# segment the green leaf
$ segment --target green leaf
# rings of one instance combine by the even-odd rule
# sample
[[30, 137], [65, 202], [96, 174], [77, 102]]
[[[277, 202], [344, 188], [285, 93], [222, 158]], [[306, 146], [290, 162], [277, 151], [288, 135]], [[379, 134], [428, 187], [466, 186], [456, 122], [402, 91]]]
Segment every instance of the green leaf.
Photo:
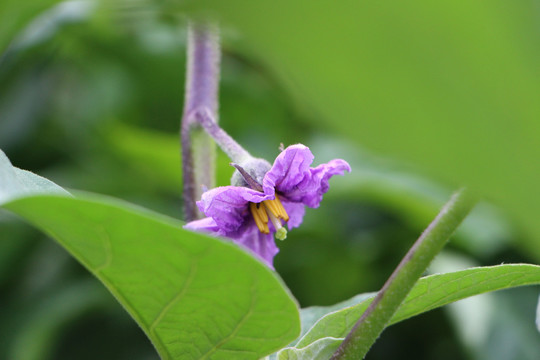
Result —
[[53, 194], [68, 195], [68, 192], [52, 182], [31, 172], [13, 167], [11, 163], [3, 151], [0, 150], [0, 204], [16, 198], [26, 196], [32, 194]]
[[378, 1], [282, 1], [263, 2], [200, 0], [179, 4], [182, 9], [218, 12], [225, 26], [233, 27], [242, 34], [243, 42], [235, 49], [261, 61], [276, 74], [304, 109], [309, 109], [310, 120], [344, 137], [360, 143], [373, 151], [419, 165], [429, 173], [452, 184], [467, 185], [506, 208], [531, 236], [525, 238], [528, 249], [540, 259], [540, 248], [535, 240], [540, 236], [540, 223], [536, 217], [540, 212], [539, 162], [540, 114], [538, 71], [540, 39], [537, 35], [538, 21], [535, 2], [481, 1]]
[[91, 196], [76, 198], [45, 196], [36, 196], [16, 200], [2, 206], [21, 216], [53, 237], [104, 283], [148, 335], [163, 359], [214, 358], [258, 359], [287, 344], [298, 335], [300, 328], [296, 304], [275, 273], [234, 244], [182, 230], [182, 223], [122, 203]]
[[[540, 266], [524, 264], [508, 264], [498, 266], [474, 268], [456, 272], [428, 276], [420, 279], [392, 319], [391, 324], [395, 323], [444, 305], [472, 296], [487, 292], [520, 286], [540, 284]], [[279, 360], [283, 356], [288, 356], [292, 359], [300, 358], [303, 350], [312, 352], [313, 348], [308, 348], [311, 344], [326, 338], [335, 338], [343, 340], [348, 333], [372, 301], [371, 297], [355, 306], [345, 308], [322, 317], [294, 347], [283, 349], [278, 355]], [[335, 346], [335, 341], [329, 341], [318, 344], [328, 344], [328, 346]], [[318, 351], [323, 351], [317, 347]]]
[[163, 359], [258, 359], [280, 349], [298, 336], [300, 329], [299, 315], [296, 303], [275, 272], [234, 243], [182, 230], [183, 223], [119, 201], [97, 196], [85, 195], [77, 197], [47, 195], [19, 196], [49, 190], [58, 191], [58, 187], [33, 174], [13, 168], [5, 156], [1, 153], [0, 174], [1, 200], [8, 201], [1, 206], [19, 215], [53, 237], [101, 281], [125, 308], [147, 334]]
[[[376, 293], [365, 293], [363, 294], [359, 294], [345, 301], [329, 306], [315, 306], [304, 308], [300, 310], [301, 325], [302, 330], [300, 336], [302, 337], [313, 327], [316, 322], [324, 316], [332, 312], [348, 307], [358, 304], [376, 295]], [[296, 344], [296, 341], [291, 344], [293, 345]]]
[[[288, 347], [294, 347], [297, 343], [314, 325], [322, 317], [332, 312], [355, 305], [367, 299], [376, 295], [376, 293], [367, 293], [363, 294], [359, 294], [345, 301], [329, 306], [313, 306], [306, 308], [300, 309], [301, 329], [300, 337], [291, 343]], [[341, 339], [326, 338], [315, 342], [298, 352], [292, 348], [292, 350], [297, 357], [293, 357], [292, 353], [284, 353], [280, 356], [291, 356], [290, 359], [328, 359], [341, 342]], [[270, 358], [271, 360], [275, 360], [277, 358], [277, 354], [272, 354]], [[282, 359], [283, 357], [278, 358]]]
[[337, 349], [343, 340], [342, 338], [325, 337], [315, 341], [302, 349], [288, 348], [278, 354], [278, 360], [328, 360]]

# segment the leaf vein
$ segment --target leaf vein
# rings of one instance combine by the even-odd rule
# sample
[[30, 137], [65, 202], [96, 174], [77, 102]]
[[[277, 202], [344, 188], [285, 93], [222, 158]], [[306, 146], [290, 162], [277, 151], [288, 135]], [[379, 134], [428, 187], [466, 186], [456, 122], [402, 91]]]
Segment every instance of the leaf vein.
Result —
[[[249, 309], [240, 320], [235, 327], [231, 332], [231, 333], [221, 340], [215, 345], [206, 353], [199, 359], [206, 359], [231, 339], [235, 336], [242, 326], [253, 313], [253, 308], [255, 300], [254, 301], [255, 296], [252, 296], [251, 296]], [[252, 294], [254, 294], [254, 285], [251, 290]]]
[[155, 332], [156, 327], [166, 315], [175, 304], [180, 301], [187, 291], [193, 280], [195, 276], [197, 269], [197, 263], [193, 261], [190, 267], [189, 273], [182, 287], [178, 293], [161, 311], [152, 323], [150, 327], [150, 331], [154, 336], [159, 337]]

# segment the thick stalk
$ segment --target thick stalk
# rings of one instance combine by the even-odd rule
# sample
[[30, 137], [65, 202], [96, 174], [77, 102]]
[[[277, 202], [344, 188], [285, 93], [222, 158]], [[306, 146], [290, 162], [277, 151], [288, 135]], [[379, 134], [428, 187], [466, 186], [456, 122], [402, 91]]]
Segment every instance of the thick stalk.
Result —
[[361, 317], [343, 342], [333, 355], [331, 360], [358, 359], [363, 359], [371, 347], [385, 328], [416, 282], [427, 268], [433, 259], [442, 249], [453, 233], [475, 204], [475, 200], [465, 188], [454, 194], [450, 200], [407, 253], [368, 308]]
[[220, 51], [218, 28], [208, 23], [195, 23], [191, 22], [188, 29], [187, 71], [184, 106], [181, 129], [183, 184], [183, 192], [185, 216], [186, 222], [202, 217], [196, 206], [196, 201], [200, 199], [204, 188], [214, 188], [215, 170], [215, 145], [211, 138], [198, 123], [196, 116], [191, 116], [199, 109], [204, 109], [211, 114], [212, 121], [218, 121], [218, 91], [220, 72]]

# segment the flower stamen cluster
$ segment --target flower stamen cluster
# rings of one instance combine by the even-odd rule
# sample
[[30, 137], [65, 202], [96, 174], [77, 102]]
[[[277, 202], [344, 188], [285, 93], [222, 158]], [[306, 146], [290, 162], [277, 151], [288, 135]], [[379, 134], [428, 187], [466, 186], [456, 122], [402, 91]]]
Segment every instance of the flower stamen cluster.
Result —
[[270, 232], [268, 225], [268, 221], [270, 220], [276, 231], [276, 238], [280, 240], [285, 240], [287, 235], [287, 231], [283, 226], [281, 220], [287, 222], [290, 218], [277, 195], [274, 200], [265, 200], [260, 203], [249, 202], [249, 206], [251, 213], [260, 232], [264, 234], [269, 234]]

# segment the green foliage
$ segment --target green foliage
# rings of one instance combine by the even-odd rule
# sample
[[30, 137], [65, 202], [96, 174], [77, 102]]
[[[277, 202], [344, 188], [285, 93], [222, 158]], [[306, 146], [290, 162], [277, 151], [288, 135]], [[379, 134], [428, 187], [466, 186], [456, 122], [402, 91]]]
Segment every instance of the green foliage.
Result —
[[[422, 313], [464, 298], [488, 292], [519, 286], [540, 284], [540, 266], [521, 264], [510, 264], [491, 267], [473, 268], [456, 272], [430, 276], [420, 279], [392, 319], [391, 325]], [[303, 350], [308, 354], [316, 352], [323, 352], [324, 345], [337, 349], [336, 339], [343, 340], [356, 322], [372, 301], [372, 297], [352, 306], [336, 311], [322, 317], [293, 348], [282, 350], [279, 355], [279, 359], [304, 359]]]
[[[145, 331], [163, 359], [198, 358], [224, 358], [258, 359], [284, 346], [298, 335], [300, 324], [296, 304], [275, 273], [234, 244], [181, 229], [182, 223], [127, 204], [95, 196], [63, 197], [36, 195], [9, 201], [1, 206], [21, 216], [52, 236], [97, 277], [101, 280]], [[2, 179], [2, 189], [18, 192], [21, 182], [13, 185]], [[16, 174], [17, 170], [9, 171], [10, 164], [6, 159], [0, 169], [2, 174]], [[44, 192], [40, 183], [31, 190]], [[24, 173], [28, 179], [39, 178], [34, 174]]]
[[344, 308], [353, 306], [366, 300], [376, 295], [376, 293], [366, 293], [357, 295], [352, 298], [342, 302], [329, 306], [316, 306], [300, 309], [301, 325], [302, 329], [300, 338], [297, 339], [293, 344], [293, 345], [305, 335], [315, 324], [319, 319], [328, 314]]
[[[255, 155], [272, 159], [280, 143], [306, 142], [320, 161], [343, 157], [353, 164], [353, 174], [334, 180], [321, 208], [307, 211], [303, 226], [291, 232], [276, 260], [276, 268], [302, 306], [335, 303], [356, 293], [377, 290], [413, 241], [433, 217], [456, 185], [470, 184], [500, 208], [485, 206], [472, 213], [451, 242], [452, 250], [478, 265], [539, 260], [538, 233], [538, 154], [538, 82], [538, 18], [533, 2], [403, 2], [284, 2], [263, 3], [232, 1], [163, 2], [147, 1], [120, 5], [114, 1], [99, 7], [86, 6], [91, 2], [70, 2], [72, 13], [49, 7], [57, 1], [4, 1], [0, 5], [0, 146], [15, 163], [67, 187], [109, 194], [179, 218], [181, 209], [178, 122], [180, 118], [184, 67], [184, 10], [215, 9], [222, 16], [224, 53], [219, 123]], [[8, 213], [0, 210], [0, 308], [0, 333], [0, 358], [148, 359], [153, 350], [140, 330], [93, 277], [37, 233]], [[452, 326], [457, 320], [454, 311], [435, 311], [387, 330], [367, 358], [387, 360], [389, 350], [402, 359], [404, 353], [416, 359], [432, 359], [442, 345], [448, 358], [495, 359], [538, 359], [538, 341], [531, 310], [537, 298], [536, 287], [491, 295], [498, 307], [491, 314], [481, 335], [486, 339], [472, 352], [459, 327]], [[0, 174], [0, 184], [9, 176], [10, 189], [0, 186], [0, 198], [6, 200], [62, 188], [16, 167]], [[85, 206], [151, 218], [170, 229], [171, 220], [111, 200], [86, 196], [69, 200]], [[296, 358], [327, 357], [342, 339], [323, 337], [302, 348], [281, 353]], [[303, 335], [327, 309], [302, 309]], [[226, 184], [231, 172], [227, 159], [218, 156], [218, 184]], [[125, 327], [107, 328], [107, 322], [88, 319], [108, 319]], [[173, 2], [183, 12], [171, 12]]]
[[328, 360], [337, 349], [342, 342], [343, 338], [324, 337], [324, 338], [319, 339], [300, 349], [292, 348], [288, 348], [282, 351], [278, 355], [278, 360]]

